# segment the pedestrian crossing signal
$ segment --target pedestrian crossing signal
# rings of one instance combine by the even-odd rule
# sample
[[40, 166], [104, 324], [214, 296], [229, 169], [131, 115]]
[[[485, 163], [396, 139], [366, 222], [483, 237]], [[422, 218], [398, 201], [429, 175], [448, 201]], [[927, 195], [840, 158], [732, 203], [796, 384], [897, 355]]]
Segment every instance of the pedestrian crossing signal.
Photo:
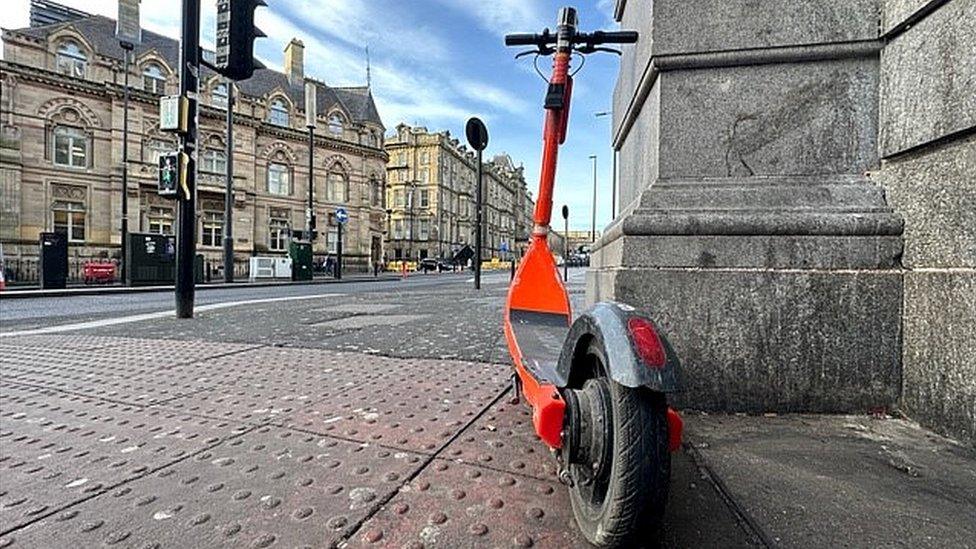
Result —
[[158, 181], [158, 196], [177, 199], [182, 188], [188, 201], [190, 198], [186, 182], [187, 154], [179, 152], [161, 154], [159, 158]]

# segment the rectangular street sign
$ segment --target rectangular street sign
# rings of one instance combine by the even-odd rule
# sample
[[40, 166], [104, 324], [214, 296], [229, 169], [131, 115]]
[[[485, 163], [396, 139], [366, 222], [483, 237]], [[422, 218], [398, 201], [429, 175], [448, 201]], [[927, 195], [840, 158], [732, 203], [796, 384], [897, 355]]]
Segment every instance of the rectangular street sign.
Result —
[[177, 198], [180, 174], [180, 157], [179, 152], [173, 152], [159, 155], [158, 186], [158, 195], [162, 197], [173, 198]]
[[139, 4], [140, 0], [118, 0], [118, 14], [116, 32], [116, 37], [120, 42], [135, 45], [141, 44], [141, 30], [139, 14]]
[[188, 98], [178, 96], [165, 96], [160, 98], [160, 130], [171, 132], [186, 132], [188, 121]]

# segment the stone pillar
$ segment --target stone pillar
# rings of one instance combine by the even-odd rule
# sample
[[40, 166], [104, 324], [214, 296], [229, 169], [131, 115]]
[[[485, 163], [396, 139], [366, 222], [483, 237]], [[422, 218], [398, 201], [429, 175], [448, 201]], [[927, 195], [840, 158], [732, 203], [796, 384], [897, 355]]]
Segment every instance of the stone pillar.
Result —
[[614, 148], [619, 151], [619, 179], [622, 213], [598, 241], [587, 280], [587, 300], [617, 299], [647, 310], [667, 332], [683, 363], [685, 392], [679, 397], [681, 405], [705, 410], [851, 412], [896, 405], [901, 388], [902, 220], [887, 204], [883, 189], [867, 175], [878, 167], [879, 0], [825, 0], [817, 3], [788, 0], [618, 0], [617, 13], [622, 28], [639, 30], [640, 42], [624, 54], [614, 100]]
[[957, 438], [976, 443], [976, 134], [976, 0], [885, 0], [882, 13], [882, 29], [886, 45], [881, 55], [880, 128], [881, 180], [892, 206], [905, 217], [903, 352], [903, 382], [902, 409], [913, 419]]

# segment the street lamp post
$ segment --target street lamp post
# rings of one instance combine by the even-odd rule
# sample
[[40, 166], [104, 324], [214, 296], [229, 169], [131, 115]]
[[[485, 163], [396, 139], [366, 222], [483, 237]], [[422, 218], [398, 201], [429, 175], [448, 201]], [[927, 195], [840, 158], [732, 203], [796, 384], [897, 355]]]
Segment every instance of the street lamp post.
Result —
[[313, 239], [313, 232], [316, 227], [316, 219], [314, 207], [314, 131], [316, 127], [317, 109], [317, 101], [316, 97], [317, 91], [316, 85], [312, 82], [306, 82], [305, 87], [305, 96], [306, 126], [308, 130], [308, 179], [307, 230], [306, 236], [310, 246]]
[[596, 211], [597, 191], [597, 155], [591, 155], [588, 157], [592, 160], [593, 168], [593, 197], [591, 207], [591, 243], [595, 242]]
[[129, 64], [134, 45], [129, 42], [121, 41], [120, 45], [123, 50], [124, 61], [123, 65], [124, 69], [123, 129], [122, 148], [122, 186], [121, 209], [121, 221], [120, 276], [123, 284], [125, 286], [129, 267], [127, 263], [128, 215], [128, 132], [130, 87], [129, 82]]
[[225, 162], [226, 168], [224, 216], [224, 282], [229, 283], [234, 282], [233, 222], [233, 177], [234, 151], [233, 128], [234, 93], [231, 79], [226, 79], [225, 84], [227, 93], [226, 134], [226, 158]]
[[[611, 144], [611, 157], [612, 161], [611, 174], [612, 187], [611, 192], [611, 219], [616, 219], [617, 178], [617, 152]], [[603, 117], [612, 114], [611, 111], [602, 111], [594, 114], [595, 117]]]

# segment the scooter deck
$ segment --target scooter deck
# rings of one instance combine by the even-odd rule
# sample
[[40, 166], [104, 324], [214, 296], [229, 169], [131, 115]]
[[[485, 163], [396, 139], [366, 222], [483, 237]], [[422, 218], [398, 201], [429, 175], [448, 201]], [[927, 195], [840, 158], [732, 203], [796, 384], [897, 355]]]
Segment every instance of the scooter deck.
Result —
[[542, 384], [562, 385], [557, 368], [557, 363], [569, 329], [569, 317], [564, 314], [513, 309], [508, 313], [514, 337], [521, 353], [523, 366]]

